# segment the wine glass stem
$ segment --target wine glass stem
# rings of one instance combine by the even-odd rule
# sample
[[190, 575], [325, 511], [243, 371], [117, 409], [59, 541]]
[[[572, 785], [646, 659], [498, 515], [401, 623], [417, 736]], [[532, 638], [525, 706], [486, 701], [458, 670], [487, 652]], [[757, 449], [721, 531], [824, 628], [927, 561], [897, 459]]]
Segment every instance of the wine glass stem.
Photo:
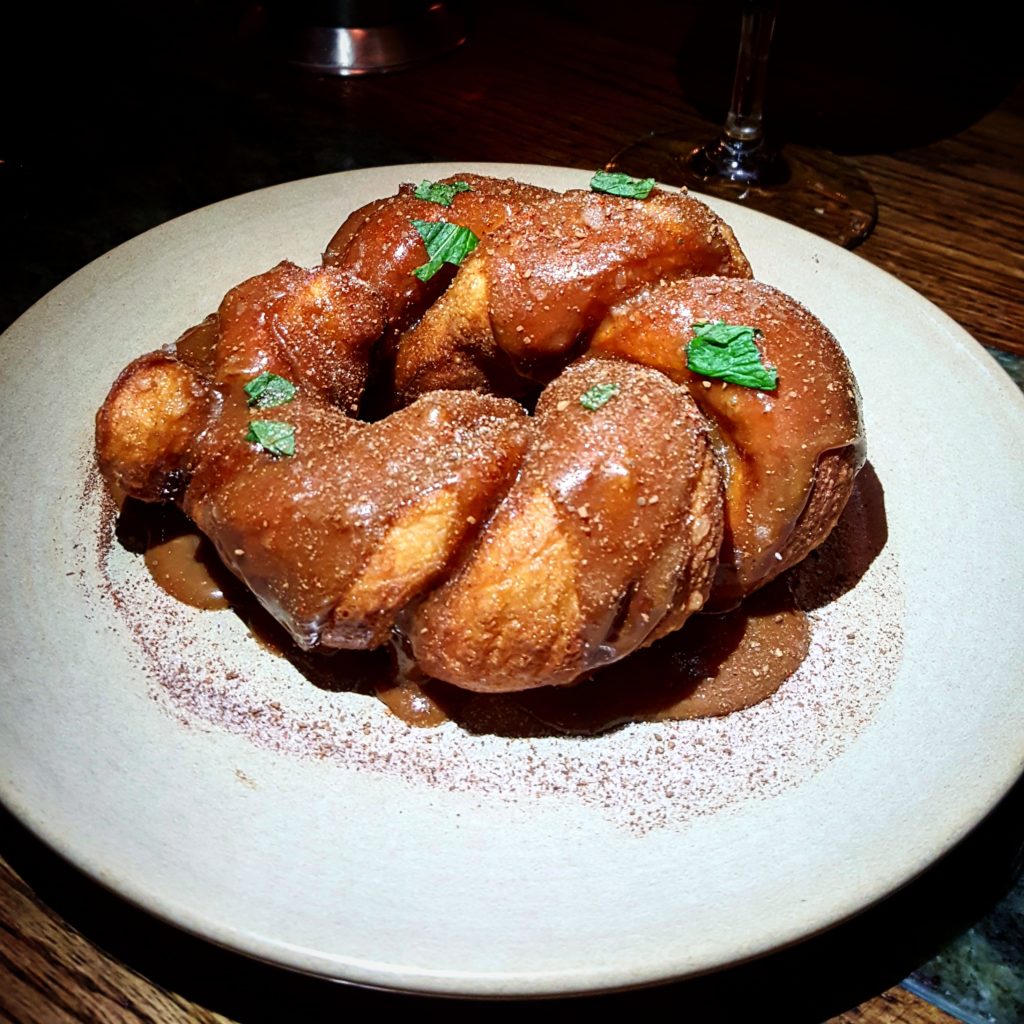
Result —
[[778, 0], [744, 0], [739, 51], [731, 100], [723, 132], [723, 143], [749, 151], [758, 148], [763, 140], [763, 114], [768, 55], [777, 13]]

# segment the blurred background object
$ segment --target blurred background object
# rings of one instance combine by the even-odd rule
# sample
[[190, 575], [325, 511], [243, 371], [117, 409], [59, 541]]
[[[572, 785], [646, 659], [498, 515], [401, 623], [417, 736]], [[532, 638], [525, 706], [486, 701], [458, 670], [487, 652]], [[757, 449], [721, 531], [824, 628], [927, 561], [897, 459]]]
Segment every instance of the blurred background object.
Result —
[[691, 189], [748, 206], [801, 227], [850, 249], [865, 240], [877, 221], [877, 203], [872, 189], [853, 163], [826, 150], [772, 145], [765, 124], [765, 102], [773, 37], [780, 5], [778, 0], [743, 0], [735, 4], [739, 30], [739, 47], [728, 110], [716, 136], [695, 136], [684, 130], [652, 131], [613, 155], [606, 168], [638, 177], [652, 176], [662, 183]]
[[455, 4], [420, 0], [269, 0], [266, 4], [268, 27], [285, 59], [301, 69], [321, 74], [350, 75], [391, 71], [450, 50], [465, 41], [465, 19]]

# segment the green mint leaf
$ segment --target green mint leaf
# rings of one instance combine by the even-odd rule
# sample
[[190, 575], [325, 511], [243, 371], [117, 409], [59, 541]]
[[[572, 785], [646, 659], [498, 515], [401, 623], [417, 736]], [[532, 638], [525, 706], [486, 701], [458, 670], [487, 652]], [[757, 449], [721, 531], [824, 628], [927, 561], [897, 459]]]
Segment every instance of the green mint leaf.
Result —
[[295, 454], [295, 428], [289, 424], [267, 420], [252, 420], [249, 424], [246, 436], [247, 441], [257, 444], [271, 455], [289, 457]]
[[594, 385], [579, 397], [579, 401], [582, 406], [591, 411], [595, 411], [605, 405], [621, 391], [620, 386], [616, 383], [605, 383]]
[[694, 323], [694, 337], [686, 347], [687, 365], [690, 370], [702, 376], [724, 380], [744, 387], [767, 391], [777, 389], [778, 374], [776, 369], [764, 365], [754, 339], [760, 333], [755, 327], [727, 324], [722, 321]]
[[248, 396], [247, 403], [249, 407], [268, 408], [279, 406], [291, 401], [295, 396], [297, 389], [289, 380], [276, 374], [265, 371], [246, 384], [243, 389]]
[[434, 183], [424, 179], [417, 187], [414, 194], [416, 198], [433, 202], [445, 207], [450, 207], [455, 196], [459, 193], [472, 190], [468, 183], [461, 181], [457, 181], [449, 183]]
[[479, 239], [470, 229], [444, 221], [431, 222], [413, 219], [411, 222], [422, 238], [427, 250], [429, 262], [416, 268], [412, 273], [422, 281], [428, 281], [446, 262], [459, 267], [467, 255], [477, 247]]
[[602, 170], [597, 170], [590, 181], [590, 188], [594, 191], [629, 198], [646, 199], [654, 188], [655, 182], [653, 178], [638, 179], [621, 172], [609, 172]]

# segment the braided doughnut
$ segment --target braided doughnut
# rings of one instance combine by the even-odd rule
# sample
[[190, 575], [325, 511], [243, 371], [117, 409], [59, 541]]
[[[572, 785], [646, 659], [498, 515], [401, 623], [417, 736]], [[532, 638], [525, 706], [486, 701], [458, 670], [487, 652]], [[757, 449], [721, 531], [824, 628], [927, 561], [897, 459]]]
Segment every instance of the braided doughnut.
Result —
[[[828, 534], [847, 498], [864, 453], [857, 390], [844, 357], [828, 331], [793, 300], [756, 281], [729, 227], [693, 197], [656, 192], [644, 202], [576, 191], [561, 195], [463, 174], [471, 189], [455, 196], [449, 210], [415, 197], [410, 188], [353, 213], [334, 236], [318, 269], [284, 263], [231, 289], [216, 313], [165, 350], [143, 356], [122, 372], [97, 415], [97, 464], [114, 490], [148, 501], [176, 501], [214, 543], [222, 559], [301, 645], [371, 649], [399, 635], [423, 672], [467, 689], [499, 691], [568, 684], [679, 628], [695, 610], [734, 602], [803, 557]], [[762, 356], [779, 370], [779, 390], [763, 392], [699, 378], [687, 368], [684, 352], [696, 322], [716, 319], [757, 327]], [[425, 250], [409, 220], [442, 217], [477, 229], [481, 242], [447, 286], [411, 277]], [[399, 336], [394, 382], [400, 408], [374, 423], [354, 418], [377, 355], [389, 338]], [[297, 390], [280, 409], [254, 409], [246, 387], [263, 372], [286, 378]], [[292, 447], [277, 449], [255, 440], [253, 421], [284, 421]], [[531, 398], [542, 385], [533, 416], [508, 396]]]
[[448, 207], [416, 197], [413, 185], [403, 185], [396, 196], [376, 200], [353, 212], [335, 233], [323, 254], [323, 264], [352, 274], [372, 287], [383, 300], [385, 321], [394, 329], [402, 329], [417, 319], [451, 282], [457, 268], [448, 264], [426, 282], [412, 273], [423, 261], [423, 245], [412, 221], [448, 221], [470, 229], [481, 239], [508, 223], [516, 223], [530, 206], [558, 195], [547, 189], [506, 179], [496, 179], [476, 174], [462, 174], [440, 179], [440, 184], [460, 183], [470, 187], [454, 195]]
[[707, 601], [722, 535], [721, 481], [702, 416], [687, 392], [658, 372], [639, 365], [622, 365], [615, 374], [619, 395], [593, 412], [580, 404], [579, 397], [606, 379], [605, 367], [592, 361], [571, 365], [541, 394], [534, 417], [535, 435], [516, 479], [481, 537], [449, 579], [414, 610], [408, 632], [414, 658], [427, 674], [473, 690], [504, 691], [567, 683], [640, 647], [660, 627], [675, 628]]
[[730, 229], [703, 204], [686, 195], [655, 192], [643, 202], [590, 192], [574, 191], [529, 205], [516, 220], [496, 229], [464, 263], [450, 288], [399, 341], [394, 387], [404, 401], [435, 388], [481, 388], [519, 397], [528, 392], [531, 382], [552, 380], [565, 366], [614, 303], [638, 288], [667, 277], [719, 275], [750, 278], [750, 268]]
[[[627, 359], [655, 368], [689, 389], [706, 417], [725, 478], [725, 533], [709, 611], [728, 608], [802, 559], [828, 535], [843, 510], [865, 456], [859, 392], [846, 358], [834, 337], [805, 307], [775, 288], [759, 282], [710, 278], [664, 281], [633, 296], [614, 308], [593, 335], [588, 355]], [[719, 321], [755, 326], [760, 332], [758, 346], [765, 361], [777, 369], [780, 383], [774, 392], [710, 381], [687, 369], [684, 339], [693, 338], [695, 323]]]

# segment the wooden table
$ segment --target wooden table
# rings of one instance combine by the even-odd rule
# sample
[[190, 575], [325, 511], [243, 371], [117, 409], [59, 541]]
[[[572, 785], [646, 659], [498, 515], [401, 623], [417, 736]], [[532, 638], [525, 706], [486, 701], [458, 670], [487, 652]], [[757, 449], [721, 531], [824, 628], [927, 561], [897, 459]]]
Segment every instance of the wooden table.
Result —
[[[347, 167], [425, 159], [519, 161], [596, 168], [624, 144], [651, 130], [677, 125], [698, 135], [708, 133], [727, 96], [735, 47], [734, 12], [638, 0], [628, 8], [595, 0], [585, 3], [479, 5], [468, 44], [457, 51], [394, 75], [341, 79], [307, 77], [269, 63], [258, 11], [243, 4], [195, 3], [174, 11], [89, 14], [87, 20], [35, 26], [50, 42], [45, 66], [29, 45], [33, 34], [7, 39], [7, 95], [19, 96], [0, 176], [8, 292], [3, 310], [9, 320], [70, 272], [109, 247], [171, 216], [250, 188]], [[1024, 354], [1024, 189], [1024, 92], [997, 53], [1008, 33], [997, 25], [902, 24], [899, 15], [867, 4], [842, 43], [822, 52], [800, 7], [780, 25], [772, 96], [781, 98], [775, 124], [800, 141], [845, 146], [879, 197], [879, 224], [858, 252], [934, 301], [986, 345]], [[299, 977], [208, 946], [124, 903], [75, 871], [0, 811], [0, 1018], [20, 1022], [334, 1019], [345, 1011], [423, 1010], [421, 1001]], [[1006, 889], [1024, 818], [1020, 784], [971, 838], [903, 892], [825, 935], [756, 963], [662, 989], [604, 997], [612, 1011], [687, 1011], [702, 1020], [937, 1022], [951, 1019], [897, 983], [985, 911]], [[519, 1012], [515, 1006], [443, 1005], [444, 1013]], [[43, 86], [64, 86], [59, 104], [48, 103]], [[972, 38], [986, 38], [985, 60], [973, 59]], [[955, 77], [943, 60], [957, 53]]]

